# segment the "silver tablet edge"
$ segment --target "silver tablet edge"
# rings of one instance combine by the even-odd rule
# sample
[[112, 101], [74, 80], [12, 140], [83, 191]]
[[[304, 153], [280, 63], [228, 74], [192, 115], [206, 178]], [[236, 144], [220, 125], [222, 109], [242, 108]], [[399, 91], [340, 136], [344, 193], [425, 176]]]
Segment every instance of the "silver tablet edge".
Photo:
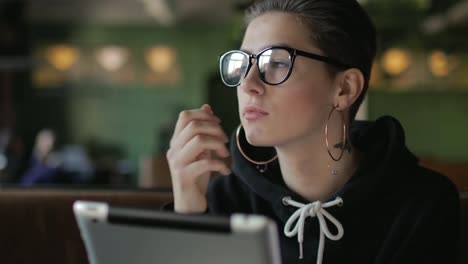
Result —
[[235, 232], [252, 232], [266, 229], [268, 225], [269, 225], [271, 220], [263, 216], [257, 215], [234, 214], [230, 216], [230, 221], [231, 229]]
[[107, 203], [99, 202], [85, 201], [81, 201], [79, 200], [74, 202], [73, 207], [74, 214], [77, 216], [84, 217], [90, 219], [94, 220], [92, 221], [106, 222], [108, 217], [109, 207]]
[[271, 261], [272, 264], [281, 264], [282, 258], [280, 248], [279, 236], [276, 224], [271, 220], [268, 221], [273, 222], [273, 224], [270, 223], [268, 226], [270, 239], [269, 238], [270, 245], [270, 249], [279, 249], [277, 250], [272, 250], [272, 254], [273, 258]]
[[[276, 223], [272, 220], [264, 216], [258, 215], [232, 214], [230, 220], [231, 228], [233, 232], [252, 232], [264, 230], [267, 234], [269, 243], [268, 248], [271, 250], [272, 258], [269, 263], [274, 264], [281, 264], [281, 256], [279, 240]], [[277, 248], [279, 250], [273, 250]]]

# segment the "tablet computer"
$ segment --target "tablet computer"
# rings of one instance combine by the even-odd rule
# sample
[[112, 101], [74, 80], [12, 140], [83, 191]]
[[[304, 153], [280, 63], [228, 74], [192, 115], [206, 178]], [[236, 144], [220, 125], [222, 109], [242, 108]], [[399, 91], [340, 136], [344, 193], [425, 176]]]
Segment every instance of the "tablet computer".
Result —
[[236, 214], [229, 217], [223, 217], [207, 215], [188, 215], [171, 212], [130, 208], [114, 207], [106, 203], [89, 201], [75, 201], [73, 209], [86, 250], [89, 262], [93, 264], [147, 264], [151, 263], [170, 264], [200, 263], [207, 264], [254, 264], [280, 264], [281, 260], [277, 228], [273, 221], [263, 216]]

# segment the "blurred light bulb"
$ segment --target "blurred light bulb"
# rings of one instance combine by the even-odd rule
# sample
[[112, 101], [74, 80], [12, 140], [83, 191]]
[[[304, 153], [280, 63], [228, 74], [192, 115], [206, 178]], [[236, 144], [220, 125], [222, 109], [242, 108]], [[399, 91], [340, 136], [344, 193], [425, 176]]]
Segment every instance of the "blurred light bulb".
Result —
[[78, 60], [79, 56], [79, 51], [75, 48], [69, 45], [60, 44], [62, 45], [54, 45], [47, 48], [46, 53], [46, 58], [49, 62], [51, 64], [57, 69], [63, 71], [67, 70], [72, 67], [74, 63]]
[[391, 48], [384, 53], [382, 60], [382, 66], [385, 71], [389, 74], [395, 76], [400, 74], [409, 68], [409, 67], [411, 63], [411, 57], [408, 51], [402, 49], [396, 48]]
[[103, 68], [108, 71], [114, 71], [118, 70], [125, 64], [128, 59], [129, 55], [128, 51], [125, 48], [117, 46], [110, 46], [99, 49], [96, 53], [96, 59], [99, 64]]
[[431, 53], [428, 59], [428, 63], [430, 70], [432, 74], [438, 77], [443, 77], [448, 75], [449, 73], [449, 61], [446, 54], [443, 51], [437, 50]]
[[168, 73], [172, 69], [175, 64], [176, 60], [176, 52], [174, 48], [166, 46], [156, 46], [158, 47], [153, 47], [148, 50], [146, 54], [146, 58], [147, 62], [152, 70], [156, 73]]

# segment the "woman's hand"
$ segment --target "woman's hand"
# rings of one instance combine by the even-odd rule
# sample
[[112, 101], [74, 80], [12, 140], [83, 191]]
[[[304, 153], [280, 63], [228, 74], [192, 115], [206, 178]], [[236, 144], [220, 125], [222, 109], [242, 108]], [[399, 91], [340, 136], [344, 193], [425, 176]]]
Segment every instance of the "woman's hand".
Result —
[[228, 167], [221, 159], [229, 156], [229, 152], [225, 145], [228, 141], [228, 138], [220, 126], [220, 119], [215, 116], [210, 106], [206, 104], [199, 109], [187, 110], [180, 113], [170, 144], [167, 156], [172, 179], [175, 211], [181, 213], [200, 213], [206, 211], [207, 207], [206, 194], [209, 180], [211, 172], [219, 172], [224, 175], [228, 175], [231, 171]]

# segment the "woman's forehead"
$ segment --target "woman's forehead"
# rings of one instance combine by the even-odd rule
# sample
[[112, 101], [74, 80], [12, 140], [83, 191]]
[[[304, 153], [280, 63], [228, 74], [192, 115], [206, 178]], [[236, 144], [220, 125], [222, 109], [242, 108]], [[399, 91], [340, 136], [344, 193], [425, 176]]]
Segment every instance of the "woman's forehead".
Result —
[[319, 51], [314, 46], [310, 37], [310, 33], [303, 23], [301, 23], [297, 17], [292, 14], [281, 12], [268, 12], [253, 19], [249, 24], [245, 33], [241, 49], [249, 52], [250, 53], [256, 53], [267, 47], [274, 46], [285, 46], [312, 51]]

